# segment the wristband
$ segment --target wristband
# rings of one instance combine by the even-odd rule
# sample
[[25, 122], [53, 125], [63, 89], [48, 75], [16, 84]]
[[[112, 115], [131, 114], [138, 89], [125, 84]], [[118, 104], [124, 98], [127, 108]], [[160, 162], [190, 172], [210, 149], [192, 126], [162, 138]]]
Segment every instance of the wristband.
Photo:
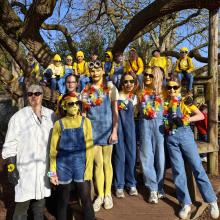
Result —
[[15, 168], [15, 165], [13, 164], [8, 164], [7, 166], [8, 172], [13, 172]]
[[51, 178], [49, 177], [53, 177], [57, 176], [56, 172], [50, 172], [50, 170], [47, 174], [48, 177]]

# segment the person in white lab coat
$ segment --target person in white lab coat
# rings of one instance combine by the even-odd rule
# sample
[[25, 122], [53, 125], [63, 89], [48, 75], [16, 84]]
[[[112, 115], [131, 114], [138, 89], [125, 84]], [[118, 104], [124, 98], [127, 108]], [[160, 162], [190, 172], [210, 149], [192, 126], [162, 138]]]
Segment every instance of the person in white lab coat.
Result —
[[15, 211], [13, 216], [13, 220], [27, 220], [27, 213], [29, 205], [33, 212], [34, 220], [43, 220], [43, 211], [45, 206], [45, 202], [44, 198], [50, 196], [50, 191], [49, 178], [47, 177], [47, 173], [49, 166], [49, 161], [48, 157], [49, 149], [49, 138], [52, 127], [53, 127], [54, 115], [53, 111], [42, 106], [43, 89], [38, 85], [32, 85], [28, 88], [27, 97], [28, 95], [29, 106], [23, 108], [12, 116], [9, 122], [8, 129], [4, 145], [3, 146], [2, 156], [6, 161], [8, 169], [8, 181], [15, 186], [15, 203], [16, 201]]

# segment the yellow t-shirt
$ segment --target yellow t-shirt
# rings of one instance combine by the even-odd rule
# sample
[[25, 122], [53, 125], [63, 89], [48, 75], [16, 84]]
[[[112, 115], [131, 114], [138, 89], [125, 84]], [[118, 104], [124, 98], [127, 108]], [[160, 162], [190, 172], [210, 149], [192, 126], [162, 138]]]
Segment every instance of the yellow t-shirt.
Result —
[[50, 64], [45, 71], [48, 69], [51, 69], [53, 74], [52, 77], [53, 78], [57, 77], [56, 76], [56, 75], [60, 76], [60, 78], [64, 76], [64, 66], [63, 65], [57, 66], [53, 65], [55, 64]]
[[166, 76], [167, 70], [168, 62], [166, 57], [160, 56], [162, 57], [152, 57], [148, 65], [151, 67], [159, 67], [163, 69]]
[[[87, 118], [85, 118], [83, 126], [84, 137], [86, 146], [86, 166], [84, 176], [84, 180], [91, 180], [93, 175], [93, 170], [94, 152], [94, 148], [92, 132], [92, 128], [91, 121]], [[56, 121], [54, 125], [51, 139], [50, 148], [50, 171], [52, 172], [56, 172], [56, 167], [57, 169], [56, 163], [56, 159], [58, 151], [57, 151], [61, 134], [61, 129], [59, 121]], [[64, 126], [64, 128], [79, 128], [81, 124], [82, 119], [82, 115], [78, 115], [75, 119], [69, 116], [67, 116], [61, 119]]]
[[181, 113], [187, 117], [190, 117], [195, 110], [199, 110], [198, 109], [195, 105], [190, 105], [190, 106], [185, 104], [184, 102], [184, 98], [180, 103], [180, 107]]
[[75, 62], [74, 61], [73, 68], [78, 75], [85, 75], [90, 76], [87, 62], [83, 60], [83, 61], [79, 63]]
[[127, 72], [135, 72], [137, 76], [138, 75], [139, 75], [143, 73], [144, 69], [144, 65], [142, 60], [139, 56], [137, 59], [138, 60], [134, 60], [132, 61], [128, 60], [125, 62], [125, 66], [124, 70], [125, 74]]

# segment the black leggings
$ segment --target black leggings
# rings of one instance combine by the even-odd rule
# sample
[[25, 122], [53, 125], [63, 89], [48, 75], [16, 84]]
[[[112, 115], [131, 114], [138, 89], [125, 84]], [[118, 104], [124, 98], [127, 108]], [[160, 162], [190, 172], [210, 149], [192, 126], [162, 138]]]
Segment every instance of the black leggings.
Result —
[[[77, 189], [78, 195], [79, 193], [79, 198], [81, 199], [83, 211], [83, 219], [86, 220], [95, 220], [95, 216], [92, 204], [91, 197], [91, 185], [89, 181], [84, 181], [86, 182], [78, 182], [76, 183]], [[66, 220], [67, 218], [67, 208], [69, 200], [71, 187], [71, 183], [67, 184], [59, 184], [57, 190], [57, 220]]]

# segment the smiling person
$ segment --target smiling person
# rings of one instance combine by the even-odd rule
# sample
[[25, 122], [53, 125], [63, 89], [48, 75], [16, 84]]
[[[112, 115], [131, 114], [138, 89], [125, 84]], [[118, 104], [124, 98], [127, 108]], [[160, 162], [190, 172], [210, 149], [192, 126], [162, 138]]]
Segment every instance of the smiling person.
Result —
[[87, 117], [91, 120], [93, 131], [93, 138], [95, 147], [94, 166], [95, 179], [97, 187], [98, 195], [93, 205], [95, 212], [99, 211], [104, 202], [104, 209], [110, 209], [113, 207], [113, 203], [111, 195], [111, 189], [113, 174], [112, 166], [111, 161], [112, 154], [113, 144], [117, 142], [118, 138], [117, 134], [118, 124], [118, 110], [117, 108], [118, 92], [116, 88], [113, 84], [109, 84], [105, 81], [104, 74], [105, 74], [100, 61], [89, 62], [89, 69], [92, 79], [92, 83], [87, 85], [81, 93], [84, 111], [87, 115]]
[[149, 189], [150, 193], [149, 202], [153, 204], [158, 203], [158, 199], [166, 197], [163, 188], [164, 179], [165, 163], [164, 141], [163, 124], [163, 100], [164, 100], [162, 87], [163, 79], [163, 75], [161, 69], [158, 67], [154, 67], [153, 70], [148, 67], [144, 73], [143, 82], [142, 88], [139, 94], [140, 125], [140, 158], [143, 171], [144, 182], [145, 186]]
[[209, 203], [211, 208], [210, 210], [212, 218], [217, 219], [219, 216], [219, 211], [217, 203], [217, 199], [207, 175], [204, 169], [200, 158], [198, 153], [198, 149], [194, 139], [193, 133], [190, 127], [190, 123], [204, 119], [203, 115], [197, 107], [190, 103], [185, 99], [181, 97], [180, 89], [181, 89], [179, 81], [174, 78], [168, 82], [167, 87], [168, 99], [164, 106], [165, 127], [166, 131], [166, 141], [171, 163], [174, 181], [176, 188], [177, 198], [179, 202], [182, 207], [179, 213], [179, 217], [182, 219], [187, 219], [191, 211], [191, 206], [192, 202], [188, 191], [187, 182], [184, 164], [184, 160], [186, 160], [191, 168], [200, 192], [205, 202]]
[[47, 174], [50, 176], [50, 180], [53, 185], [58, 185], [57, 190], [57, 220], [67, 220], [67, 208], [70, 195], [71, 186], [71, 182], [74, 181], [76, 185], [79, 196], [82, 202], [84, 220], [94, 220], [95, 218], [91, 198], [91, 188], [90, 181], [92, 178], [93, 167], [94, 149], [92, 135], [92, 127], [89, 119], [80, 115], [80, 102], [75, 93], [70, 93], [63, 99], [62, 105], [66, 112], [66, 116], [57, 121], [54, 125], [51, 141], [50, 154], [50, 172]]
[[38, 85], [31, 85], [28, 89], [27, 95], [28, 97], [29, 105], [20, 110], [12, 116], [9, 122], [8, 129], [4, 145], [3, 146], [2, 156], [6, 161], [8, 165], [8, 179], [11, 184], [15, 186], [15, 202], [16, 202], [13, 220], [27, 220], [27, 212], [30, 206], [33, 213], [34, 220], [35, 219], [43, 220], [43, 213], [45, 206], [45, 197], [50, 197], [50, 191], [49, 178], [47, 178], [46, 174], [48, 170], [48, 149], [49, 135], [53, 125], [54, 116], [53, 111], [42, 106], [43, 89]]
[[126, 73], [122, 76], [119, 90], [118, 109], [119, 113], [118, 132], [118, 143], [114, 147], [113, 151], [114, 185], [113, 183], [115, 189], [116, 197], [121, 198], [125, 197], [124, 192], [124, 186], [129, 190], [129, 195], [134, 196], [138, 195], [136, 187], [135, 173], [136, 151], [136, 139], [135, 130], [134, 113], [134, 109], [137, 104], [137, 97], [135, 94], [135, 90], [137, 87], [137, 78], [135, 74], [131, 72]]

